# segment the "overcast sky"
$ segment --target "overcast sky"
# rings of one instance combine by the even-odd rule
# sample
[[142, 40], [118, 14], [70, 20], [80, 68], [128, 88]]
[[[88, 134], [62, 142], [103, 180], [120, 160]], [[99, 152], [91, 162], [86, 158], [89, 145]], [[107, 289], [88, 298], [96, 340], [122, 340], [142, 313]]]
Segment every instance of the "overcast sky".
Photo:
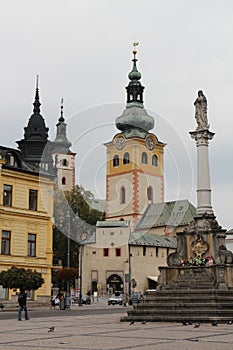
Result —
[[15, 141], [23, 139], [23, 130], [32, 112], [32, 104], [34, 99], [36, 74], [40, 76], [39, 80], [41, 112], [50, 130], [49, 136], [52, 141], [55, 136], [55, 125], [59, 116], [60, 100], [64, 96], [64, 115], [68, 124], [68, 135], [73, 144], [72, 150], [77, 153], [77, 165], [76, 182], [95, 193], [97, 197], [105, 197], [105, 161], [106, 157], [104, 143], [110, 141], [117, 131], [114, 124], [115, 118], [121, 114], [125, 106], [126, 96], [125, 87], [128, 83], [128, 74], [132, 66], [132, 41], [140, 41], [138, 49], [138, 68], [142, 75], [142, 83], [145, 87], [144, 104], [149, 114], [155, 117], [155, 127], [152, 131], [159, 139], [167, 144], [165, 154], [165, 200], [188, 199], [196, 206], [196, 154], [195, 143], [188, 133], [196, 128], [193, 103], [197, 96], [197, 90], [202, 89], [208, 100], [208, 117], [211, 131], [217, 133], [209, 145], [212, 192], [212, 205], [219, 224], [228, 229], [233, 227], [232, 210], [233, 174], [233, 142], [232, 138], [233, 118], [233, 2], [229, 0], [126, 0], [69, 0], [65, 1], [57, 0], [0, 0], [1, 80], [1, 145], [16, 147]]

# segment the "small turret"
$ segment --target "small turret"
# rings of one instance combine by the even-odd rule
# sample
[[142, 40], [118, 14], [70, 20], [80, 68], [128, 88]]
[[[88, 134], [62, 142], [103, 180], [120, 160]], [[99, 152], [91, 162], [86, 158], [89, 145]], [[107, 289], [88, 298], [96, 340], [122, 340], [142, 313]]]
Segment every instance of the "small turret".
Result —
[[54, 151], [64, 153], [70, 152], [69, 148], [70, 148], [72, 144], [67, 138], [66, 133], [66, 129], [67, 125], [63, 116], [63, 97], [61, 100], [61, 109], [60, 116], [56, 125], [57, 126], [57, 130], [56, 137], [53, 143], [53, 147]]

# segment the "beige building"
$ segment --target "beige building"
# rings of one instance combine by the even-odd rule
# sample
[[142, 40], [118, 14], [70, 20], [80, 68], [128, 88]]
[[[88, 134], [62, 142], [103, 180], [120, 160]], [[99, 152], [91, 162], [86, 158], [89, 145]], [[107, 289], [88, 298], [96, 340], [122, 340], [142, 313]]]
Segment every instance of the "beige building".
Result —
[[100, 295], [110, 294], [115, 291], [123, 291], [127, 294], [131, 293], [132, 289], [143, 292], [150, 287], [155, 286], [158, 274], [157, 266], [165, 265], [167, 256], [170, 253], [176, 248], [176, 239], [173, 237], [166, 237], [159, 235], [135, 232], [131, 233], [130, 221], [102, 221], [97, 223], [96, 232], [88, 242], [83, 242], [83, 248], [81, 251], [81, 259], [82, 271], [80, 271], [82, 279], [82, 293], [84, 294], [90, 291], [98, 291]]

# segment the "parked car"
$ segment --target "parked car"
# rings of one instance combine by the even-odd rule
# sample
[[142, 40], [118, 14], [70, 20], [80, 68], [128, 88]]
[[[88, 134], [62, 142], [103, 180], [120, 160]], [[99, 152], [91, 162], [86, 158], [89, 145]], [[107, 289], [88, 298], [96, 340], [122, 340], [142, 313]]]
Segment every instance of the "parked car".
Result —
[[142, 300], [142, 296], [141, 292], [132, 292], [129, 298], [129, 305], [136, 304], [134, 303], [138, 303]]
[[115, 292], [117, 293], [112, 294], [108, 299], [108, 305], [117, 305], [115, 304], [123, 305], [125, 303], [124, 296], [125, 295]]

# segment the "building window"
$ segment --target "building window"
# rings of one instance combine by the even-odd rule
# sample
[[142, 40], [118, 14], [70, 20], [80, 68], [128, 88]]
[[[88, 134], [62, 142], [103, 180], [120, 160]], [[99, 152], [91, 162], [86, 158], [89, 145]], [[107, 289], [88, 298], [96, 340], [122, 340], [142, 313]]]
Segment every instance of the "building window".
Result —
[[34, 190], [30, 189], [29, 192], [29, 210], [33, 210], [36, 211], [37, 209], [37, 200], [38, 194], [37, 190]]
[[148, 201], [151, 205], [153, 202], [153, 190], [151, 186], [150, 185], [147, 189], [147, 195]]
[[119, 156], [117, 155], [116, 154], [113, 158], [113, 167], [119, 166]]
[[10, 255], [10, 243], [11, 233], [12, 232], [3, 230], [2, 232], [1, 247], [1, 254], [4, 255]]
[[158, 159], [157, 155], [153, 155], [152, 158], [152, 165], [154, 166], [158, 166]]
[[146, 256], [146, 246], [143, 246], [143, 256]]
[[64, 177], [62, 177], [62, 185], [66, 185], [66, 178]]
[[103, 256], [105, 257], [109, 257], [109, 248], [103, 248]]
[[148, 157], [146, 152], [143, 152], [142, 155], [141, 160], [143, 164], [147, 164], [148, 162]]
[[120, 192], [120, 204], [124, 204], [125, 202], [125, 187], [121, 187]]
[[156, 257], [158, 257], [159, 252], [159, 248], [160, 247], [156, 246], [155, 251]]
[[12, 187], [13, 186], [4, 184], [3, 191], [3, 205], [6, 206], [12, 206]]
[[33, 257], [37, 256], [36, 255], [36, 235], [34, 234], [28, 234], [28, 256]]
[[62, 163], [64, 167], [65, 166], [68, 166], [68, 163], [67, 159], [63, 159]]
[[130, 156], [128, 152], [126, 152], [125, 154], [124, 152], [123, 160], [123, 164], [129, 164], [130, 162]]
[[10, 153], [8, 155], [7, 153], [6, 160], [6, 164], [14, 167], [17, 167], [17, 162], [15, 156]]
[[115, 248], [115, 255], [116, 257], [120, 257], [121, 255], [121, 248]]

